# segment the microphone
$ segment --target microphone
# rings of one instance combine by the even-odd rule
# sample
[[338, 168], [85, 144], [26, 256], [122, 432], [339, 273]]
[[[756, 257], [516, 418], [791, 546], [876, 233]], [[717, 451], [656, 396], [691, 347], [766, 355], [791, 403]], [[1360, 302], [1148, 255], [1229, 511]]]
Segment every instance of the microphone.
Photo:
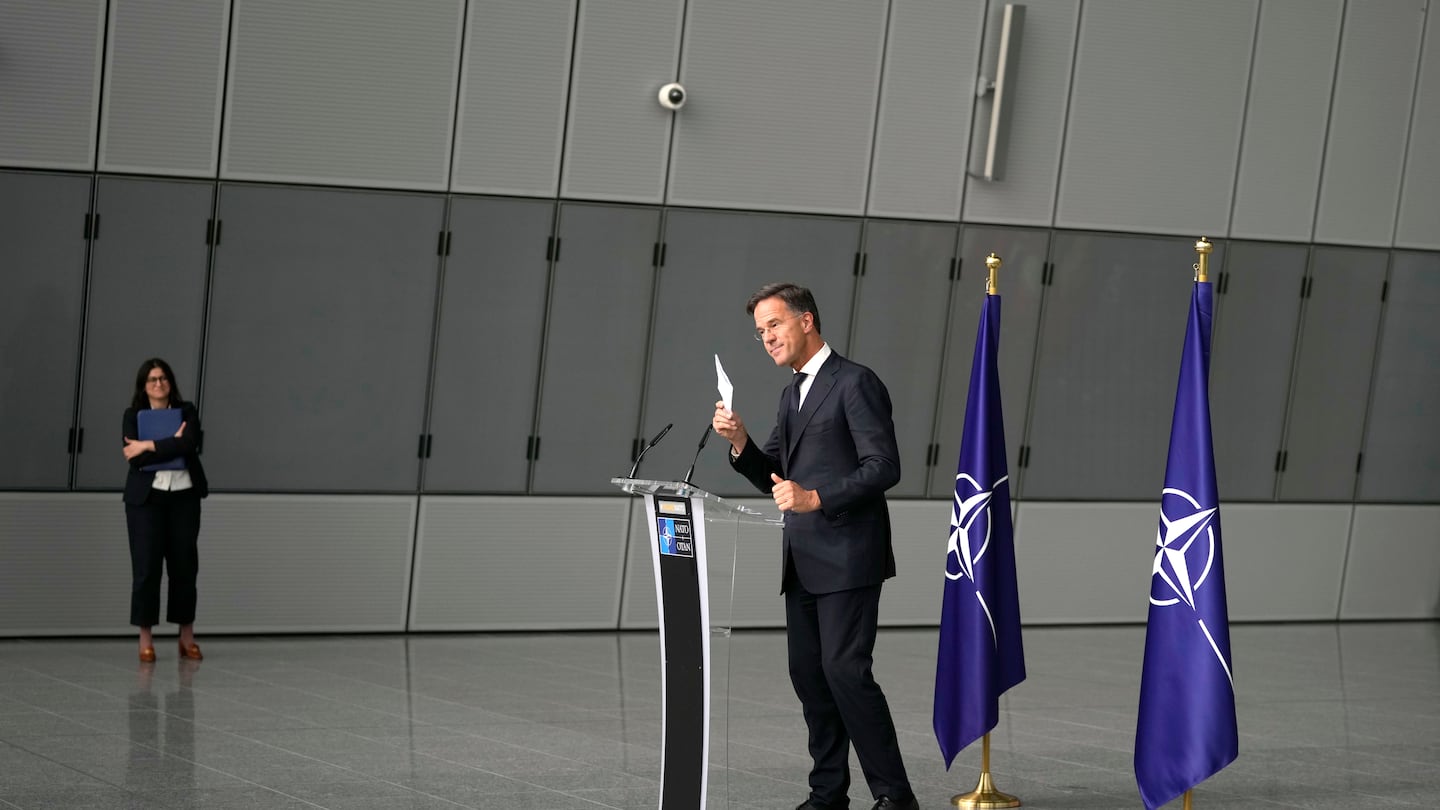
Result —
[[682, 483], [689, 485], [695, 469], [700, 454], [713, 430], [713, 425], [707, 424], [706, 430], [702, 435], [694, 459], [682, 481]]
[[673, 423], [669, 423], [653, 437], [637, 455], [627, 477], [633, 479], [638, 468], [645, 454], [659, 442], [669, 431], [673, 427]]

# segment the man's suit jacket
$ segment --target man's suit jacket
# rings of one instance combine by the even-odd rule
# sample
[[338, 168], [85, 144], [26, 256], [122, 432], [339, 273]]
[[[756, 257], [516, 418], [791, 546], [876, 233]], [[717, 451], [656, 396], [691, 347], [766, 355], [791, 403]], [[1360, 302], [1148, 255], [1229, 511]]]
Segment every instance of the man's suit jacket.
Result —
[[[183, 456], [191, 478], [193, 494], [202, 498], [208, 496], [208, 482], [198, 455], [198, 446], [201, 427], [197, 410], [192, 403], [186, 402], [181, 404], [182, 418], [186, 426], [181, 436], [155, 440], [156, 451], [142, 453], [130, 460], [123, 498], [125, 503], [136, 505], [145, 503], [153, 486], [156, 471], [144, 471], [140, 467], [166, 461]], [[138, 420], [136, 408], [127, 408], [122, 419], [122, 436], [133, 439], [138, 438]]]
[[786, 515], [783, 538], [782, 592], [792, 572], [807, 591], [820, 594], [879, 584], [896, 573], [885, 491], [900, 481], [900, 465], [888, 391], [874, 372], [833, 352], [815, 376], [801, 410], [791, 418], [797, 394], [792, 384], [782, 395], [775, 428], [762, 449], [750, 441], [731, 465], [767, 495], [772, 489], [771, 473], [818, 492], [822, 509], [810, 513]]

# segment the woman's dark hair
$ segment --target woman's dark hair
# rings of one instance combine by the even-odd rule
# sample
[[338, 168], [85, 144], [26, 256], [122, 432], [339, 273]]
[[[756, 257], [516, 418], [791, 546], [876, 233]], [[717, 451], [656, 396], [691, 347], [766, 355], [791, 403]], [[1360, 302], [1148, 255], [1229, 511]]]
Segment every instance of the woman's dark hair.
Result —
[[170, 382], [169, 397], [169, 407], [180, 407], [183, 401], [177, 382], [169, 364], [163, 359], [157, 357], [144, 360], [137, 373], [134, 392], [132, 399], [131, 407], [137, 410], [150, 408], [149, 398], [146, 392], [146, 381], [152, 369], [159, 369]]
[[769, 298], [778, 297], [784, 302], [789, 310], [797, 315], [802, 315], [807, 312], [812, 313], [815, 332], [820, 333], [820, 317], [814, 297], [809, 289], [790, 282], [779, 282], [765, 285], [748, 299], [746, 310], [747, 314], [752, 315], [760, 302]]

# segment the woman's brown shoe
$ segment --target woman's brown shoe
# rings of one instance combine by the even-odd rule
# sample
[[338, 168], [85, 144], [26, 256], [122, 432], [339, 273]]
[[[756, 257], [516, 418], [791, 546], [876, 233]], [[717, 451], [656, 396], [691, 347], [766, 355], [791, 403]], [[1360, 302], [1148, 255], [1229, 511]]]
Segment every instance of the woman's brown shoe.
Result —
[[187, 645], [183, 642], [179, 642], [179, 654], [182, 659], [198, 660], [202, 660], [203, 656], [198, 644], [192, 643]]
[[156, 654], [153, 647], [145, 647], [140, 650], [139, 655], [139, 661], [143, 663], [152, 663], [156, 661]]

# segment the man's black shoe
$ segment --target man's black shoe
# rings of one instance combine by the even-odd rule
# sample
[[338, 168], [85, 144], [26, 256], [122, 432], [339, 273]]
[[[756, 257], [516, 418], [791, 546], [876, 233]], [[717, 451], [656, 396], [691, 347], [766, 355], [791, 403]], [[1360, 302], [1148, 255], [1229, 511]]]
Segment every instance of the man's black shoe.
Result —
[[906, 802], [898, 802], [893, 800], [886, 796], [882, 796], [871, 810], [919, 810], [919, 805], [917, 799], [913, 796]]
[[847, 810], [847, 805], [836, 806], [832, 805], [820, 805], [814, 803], [808, 799], [806, 801], [797, 806], [796, 810]]

